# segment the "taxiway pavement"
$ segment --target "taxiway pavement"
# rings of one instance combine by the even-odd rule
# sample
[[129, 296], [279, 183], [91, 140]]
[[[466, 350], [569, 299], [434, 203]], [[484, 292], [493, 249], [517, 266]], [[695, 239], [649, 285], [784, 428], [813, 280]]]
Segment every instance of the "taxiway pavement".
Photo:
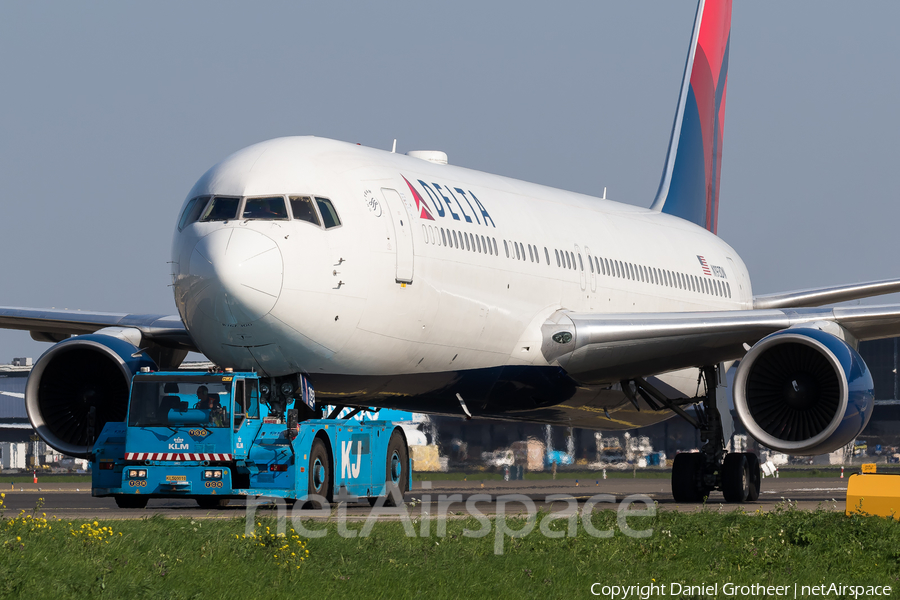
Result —
[[[642, 494], [657, 502], [660, 509], [687, 512], [703, 510], [704, 505], [677, 503], [672, 499], [669, 479], [615, 479], [583, 481], [571, 479], [508, 481], [452, 481], [414, 482], [413, 488], [406, 496], [408, 515], [413, 516], [426, 512], [433, 515], [441, 498], [458, 494], [461, 500], [450, 505], [447, 514], [466, 513], [465, 502], [475, 494], [490, 495], [490, 500], [478, 500], [476, 505], [481, 512], [490, 514], [496, 511], [498, 497], [520, 494], [529, 498], [539, 509], [560, 510], [546, 500], [551, 495], [567, 495], [583, 503], [598, 494], [611, 494], [619, 501], [630, 495]], [[5, 494], [6, 516], [13, 516], [21, 510], [31, 512], [42, 497], [44, 506], [37, 512], [62, 519], [126, 519], [152, 516], [202, 518], [241, 518], [247, 509], [245, 500], [232, 500], [226, 508], [212, 510], [199, 508], [192, 499], [151, 499], [146, 509], [119, 509], [112, 498], [93, 498], [86, 484], [66, 483], [41, 485], [26, 484], [9, 489], [9, 484], [0, 487]], [[707, 509], [720, 510], [769, 511], [789, 501], [803, 509], [845, 510], [847, 479], [829, 478], [765, 478], [759, 501], [745, 504], [726, 504], [720, 492], [713, 492], [705, 505]], [[368, 502], [346, 504], [348, 518], [366, 518], [370, 513]], [[525, 511], [524, 503], [502, 502], [507, 512]], [[612, 508], [610, 504], [599, 503], [595, 509]]]

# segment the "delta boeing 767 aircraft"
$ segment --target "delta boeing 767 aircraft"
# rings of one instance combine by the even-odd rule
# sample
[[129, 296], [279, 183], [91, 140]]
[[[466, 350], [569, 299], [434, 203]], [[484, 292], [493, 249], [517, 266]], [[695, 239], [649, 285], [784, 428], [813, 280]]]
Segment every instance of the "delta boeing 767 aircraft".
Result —
[[698, 428], [705, 443], [700, 453], [677, 455], [673, 470], [673, 493], [677, 501], [698, 501], [716, 488], [732, 503], [757, 499], [760, 474], [755, 454], [726, 452], [732, 426], [722, 388], [725, 371], [737, 360], [733, 405], [750, 434], [764, 446], [795, 455], [827, 453], [852, 441], [869, 422], [873, 405], [873, 379], [856, 350], [859, 341], [900, 335], [900, 306], [814, 307], [900, 291], [900, 279], [754, 297], [749, 273], [736, 251], [716, 235], [731, 19], [731, 0], [700, 0], [660, 186], [648, 209], [449, 165], [444, 152], [420, 151], [404, 155], [323, 138], [291, 137], [266, 141], [238, 151], [209, 169], [192, 188], [177, 219], [172, 246], [172, 277], [177, 315], [130, 315], [16, 308], [0, 308], [1, 327], [29, 330], [34, 338], [56, 343], [36, 362], [24, 395], [31, 423], [48, 444], [67, 454], [86, 457], [105, 422], [124, 420], [131, 377], [141, 366], [175, 369], [191, 349], [201, 352], [221, 367], [255, 371], [270, 379], [265, 394], [277, 415], [310, 383], [318, 404], [295, 403], [311, 417], [324, 406], [384, 408], [485, 419], [518, 420], [606, 430], [636, 428], [679, 415]]

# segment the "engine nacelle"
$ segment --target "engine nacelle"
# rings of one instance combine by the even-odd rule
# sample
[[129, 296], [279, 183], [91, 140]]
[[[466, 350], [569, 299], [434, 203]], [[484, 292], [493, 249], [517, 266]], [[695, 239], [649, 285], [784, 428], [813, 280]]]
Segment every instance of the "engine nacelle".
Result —
[[25, 394], [26, 407], [32, 426], [46, 443], [60, 452], [77, 457], [88, 457], [94, 441], [106, 423], [125, 421], [132, 376], [143, 367], [155, 368], [154, 362], [130, 342], [109, 335], [91, 334], [73, 337], [55, 345], [42, 355], [34, 366], [27, 382]]
[[833, 451], [853, 441], [866, 426], [872, 414], [874, 404], [873, 379], [861, 356], [839, 337], [812, 327], [798, 327], [780, 331], [768, 336], [756, 344], [741, 361], [735, 375], [733, 393], [735, 408], [751, 436], [767, 447], [793, 455], [815, 455]]

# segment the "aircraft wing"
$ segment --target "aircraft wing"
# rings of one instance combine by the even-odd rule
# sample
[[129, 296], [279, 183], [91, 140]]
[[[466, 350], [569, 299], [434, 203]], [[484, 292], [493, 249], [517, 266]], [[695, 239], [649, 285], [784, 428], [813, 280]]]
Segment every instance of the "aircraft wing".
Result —
[[12, 307], [0, 307], [0, 328], [30, 331], [33, 338], [39, 341], [58, 342], [70, 336], [92, 333], [107, 327], [135, 328], [141, 331], [142, 338], [165, 347], [196, 351], [196, 347], [179, 316], [173, 315], [131, 314]]
[[755, 296], [753, 300], [753, 309], [764, 309], [798, 307], [814, 307], [892, 293], [900, 292], [900, 279], [890, 279], [871, 282], [852, 284], [822, 288], [817, 288]]
[[740, 359], [752, 345], [767, 335], [792, 326], [819, 324], [838, 324], [859, 341], [900, 336], [900, 305], [666, 313], [598, 314], [559, 311], [544, 323], [542, 330], [542, 353], [551, 364], [559, 364], [569, 374], [583, 383], [608, 383], [685, 368], [713, 364]]
[[0, 395], [10, 396], [12, 397], [24, 399], [24, 393], [11, 392], [5, 391], [0, 391]]

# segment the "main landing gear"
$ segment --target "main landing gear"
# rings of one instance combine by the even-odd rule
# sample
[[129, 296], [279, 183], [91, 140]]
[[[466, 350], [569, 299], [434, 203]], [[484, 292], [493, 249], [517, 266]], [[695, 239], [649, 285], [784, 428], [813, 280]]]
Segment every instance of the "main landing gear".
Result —
[[[757, 455], [750, 453], [726, 453], [722, 422], [716, 403], [717, 374], [715, 367], [704, 367], [701, 372], [706, 385], [706, 395], [702, 403], [694, 405], [696, 418], [688, 414], [684, 410], [644, 380], [640, 379], [632, 381], [636, 393], [655, 410], [666, 408], [672, 410], [697, 428], [704, 443], [699, 453], [682, 453], [675, 457], [672, 474], [672, 493], [676, 502], [701, 502], [714, 490], [722, 491], [726, 501], [733, 503], [752, 502], [758, 500], [760, 489], [760, 467]], [[622, 387], [636, 405], [636, 400], [630, 384]]]

